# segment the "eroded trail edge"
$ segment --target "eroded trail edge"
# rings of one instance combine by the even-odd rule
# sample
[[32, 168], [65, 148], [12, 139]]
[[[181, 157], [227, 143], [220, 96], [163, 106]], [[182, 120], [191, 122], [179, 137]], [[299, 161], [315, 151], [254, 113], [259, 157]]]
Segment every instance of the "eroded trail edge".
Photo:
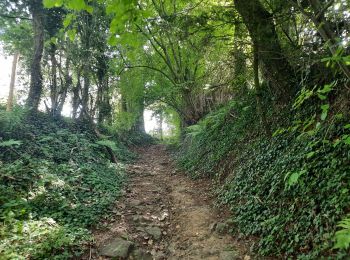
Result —
[[165, 146], [159, 145], [154, 145], [137, 150], [141, 158], [133, 164], [128, 166], [127, 170], [130, 181], [123, 197], [116, 205], [112, 219], [106, 220], [106, 228], [94, 231], [95, 247], [90, 250], [89, 259], [96, 259], [221, 259], [225, 260], [234, 259], [250, 259], [245, 246], [226, 233], [230, 226], [225, 220], [226, 211], [214, 208], [212, 198], [210, 194], [210, 182], [201, 180], [197, 181], [192, 180], [183, 174], [176, 171]]

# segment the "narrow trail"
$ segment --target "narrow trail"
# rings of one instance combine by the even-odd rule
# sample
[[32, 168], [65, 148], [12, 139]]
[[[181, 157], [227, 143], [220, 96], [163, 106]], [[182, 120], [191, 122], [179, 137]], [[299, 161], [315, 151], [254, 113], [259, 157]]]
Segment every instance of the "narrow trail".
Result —
[[252, 259], [244, 248], [249, 248], [227, 234], [228, 225], [224, 223], [227, 212], [213, 208], [213, 200], [210, 194], [210, 182], [201, 180], [195, 182], [183, 174], [177, 172], [165, 147], [161, 145], [154, 145], [137, 150], [141, 158], [132, 165], [129, 165], [127, 171], [131, 180], [123, 197], [116, 205], [113, 218], [106, 221], [104, 229], [95, 230], [94, 235], [96, 247], [91, 249], [86, 259], [220, 259], [224, 260], [239, 259], [248, 260]]

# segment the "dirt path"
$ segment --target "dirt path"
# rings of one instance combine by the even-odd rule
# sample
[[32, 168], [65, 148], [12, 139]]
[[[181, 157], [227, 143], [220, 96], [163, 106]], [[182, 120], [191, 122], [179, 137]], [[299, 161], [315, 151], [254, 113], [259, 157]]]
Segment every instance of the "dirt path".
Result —
[[139, 149], [140, 158], [135, 164], [128, 166], [128, 173], [130, 177], [130, 182], [122, 200], [117, 203], [113, 219], [107, 219], [103, 230], [97, 230], [94, 235], [96, 247], [91, 249], [88, 259], [179, 259], [220, 259], [224, 260], [237, 259], [247, 260], [251, 259], [244, 248], [248, 248], [227, 235], [228, 224], [223, 222], [226, 212], [221, 212], [213, 207], [213, 202], [209, 191], [210, 183], [206, 181], [193, 181], [183, 174], [177, 173], [165, 147], [159, 145]]

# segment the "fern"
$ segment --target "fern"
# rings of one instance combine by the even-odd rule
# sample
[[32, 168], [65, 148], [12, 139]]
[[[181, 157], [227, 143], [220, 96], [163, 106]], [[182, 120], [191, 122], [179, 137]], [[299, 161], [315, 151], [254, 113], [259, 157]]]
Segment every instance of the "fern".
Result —
[[350, 245], [350, 215], [348, 216], [339, 222], [337, 226], [341, 228], [341, 230], [337, 231], [335, 234], [335, 238], [336, 242], [334, 248], [337, 249], [348, 249]]
[[115, 143], [115, 142], [108, 140], [100, 140], [96, 142], [96, 144], [107, 147], [114, 151], [117, 151], [118, 149], [118, 148]]
[[0, 113], [0, 132], [4, 132], [2, 133], [14, 131], [20, 126], [26, 112], [26, 110], [22, 108], [16, 107], [14, 107], [13, 111], [9, 112], [1, 110]]

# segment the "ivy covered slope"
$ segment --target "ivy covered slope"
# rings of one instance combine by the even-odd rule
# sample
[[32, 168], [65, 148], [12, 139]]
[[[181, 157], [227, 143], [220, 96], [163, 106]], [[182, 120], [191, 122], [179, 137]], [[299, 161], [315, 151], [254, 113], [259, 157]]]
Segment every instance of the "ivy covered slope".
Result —
[[89, 228], [108, 213], [110, 208], [119, 195], [125, 179], [123, 168], [121, 164], [112, 164], [106, 149], [106, 145], [110, 147], [119, 158], [129, 159], [131, 155], [121, 143], [109, 140], [97, 140], [89, 130], [80, 128], [77, 124], [64, 119], [54, 120], [46, 114], [39, 114], [35, 118], [27, 119], [22, 109], [17, 108], [12, 112], [7, 112], [0, 110], [0, 245], [0, 259], [66, 259], [80, 253], [84, 245], [89, 239]]
[[345, 259], [349, 254], [350, 221], [348, 217], [350, 201], [350, 147], [349, 142], [350, 126], [342, 113], [328, 115], [324, 105], [313, 107], [316, 113], [320, 110], [322, 114], [310, 118], [305, 116], [299, 117], [310, 119], [296, 120], [286, 128], [278, 128], [273, 137], [266, 138], [262, 133], [262, 128], [257, 117], [254, 113], [255, 107], [248, 102], [231, 102], [230, 104], [210, 114], [198, 124], [189, 128], [185, 141], [185, 145], [179, 156], [179, 165], [194, 177], [210, 176], [216, 180], [220, 201], [230, 207], [235, 225], [231, 232], [239, 232], [245, 235], [259, 237], [254, 248], [262, 255], [290, 257], [297, 257], [301, 259], [313, 259], [323, 257], [334, 259]]

